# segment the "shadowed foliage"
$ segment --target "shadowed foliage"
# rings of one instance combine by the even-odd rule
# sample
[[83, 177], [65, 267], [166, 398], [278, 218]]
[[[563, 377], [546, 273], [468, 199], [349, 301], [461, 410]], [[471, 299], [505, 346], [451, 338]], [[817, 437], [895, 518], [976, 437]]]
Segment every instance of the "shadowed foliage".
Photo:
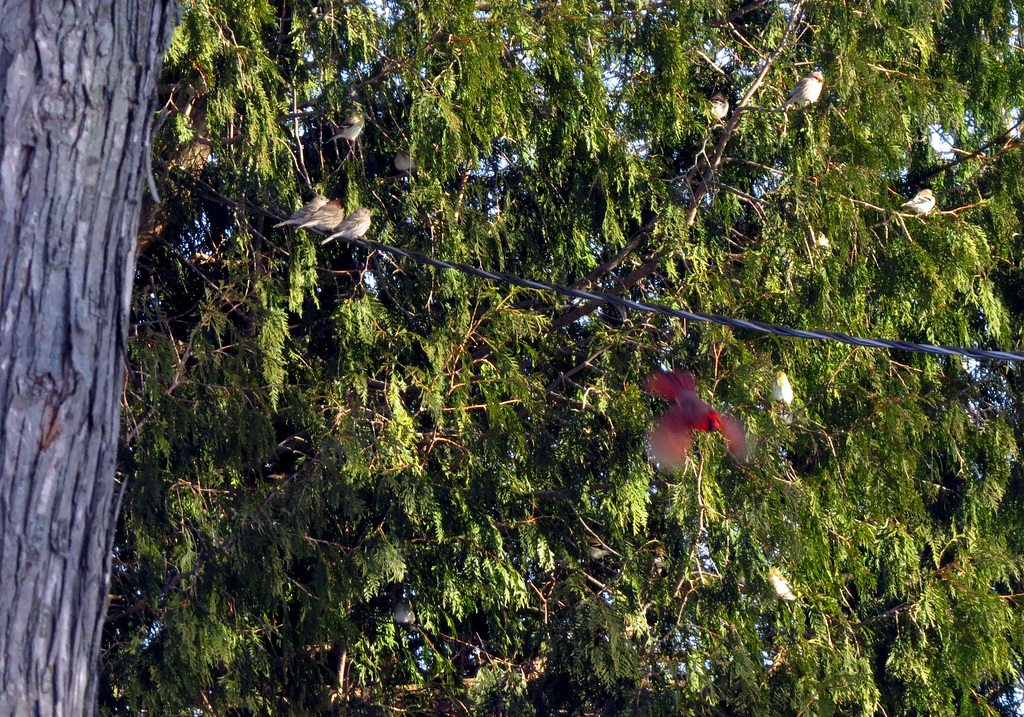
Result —
[[[146, 206], [136, 285], [120, 474], [125, 491], [106, 639], [106, 713], [229, 715], [434, 714], [1017, 715], [1024, 639], [1019, 401], [1022, 378], [1016, 366], [802, 341], [670, 320], [489, 282], [273, 225], [318, 193], [375, 213], [368, 237], [449, 260], [658, 303], [796, 327], [931, 343], [1007, 349], [1021, 346], [1024, 154], [1016, 134], [1023, 85], [1017, 4], [1006, 2], [593, 2], [263, 2], [218, 0], [189, 4], [166, 62], [154, 170], [165, 203]], [[736, 463], [718, 435], [700, 433], [680, 470], [658, 474], [647, 456], [645, 433], [667, 404], [643, 389], [650, 372], [669, 367], [692, 372], [702, 400], [747, 424], [752, 456]], [[795, 81], [819, 69], [826, 81], [818, 103], [778, 112]], [[899, 206], [927, 185], [939, 201], [925, 219], [897, 215]], [[357, 141], [327, 141], [355, 110], [367, 123]], [[771, 399], [778, 370], [791, 378], [797, 398], [789, 408]], [[707, 98], [719, 91], [733, 112], [719, 127]], [[769, 576], [776, 566], [798, 598], [780, 601]], [[415, 169], [395, 169], [396, 154], [411, 156]]]

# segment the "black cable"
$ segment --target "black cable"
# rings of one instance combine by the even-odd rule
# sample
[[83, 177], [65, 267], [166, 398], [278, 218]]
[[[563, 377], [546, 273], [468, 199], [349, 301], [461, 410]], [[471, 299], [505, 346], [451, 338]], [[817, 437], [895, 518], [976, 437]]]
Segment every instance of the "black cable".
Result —
[[330, 237], [367, 248], [399, 255], [419, 263], [456, 271], [486, 279], [542, 291], [549, 291], [575, 298], [603, 302], [643, 312], [656, 313], [675, 318], [714, 323], [734, 328], [766, 332], [781, 336], [817, 340], [831, 340], [853, 345], [874, 348], [884, 348], [941, 355], [960, 356], [978, 360], [1024, 361], [1024, 353], [975, 349], [963, 347], [922, 344], [906, 341], [862, 338], [831, 331], [809, 331], [773, 325], [757, 321], [737, 319], [718, 315], [675, 309], [660, 305], [633, 301], [610, 294], [584, 291], [546, 282], [536, 281], [498, 272], [491, 272], [468, 265], [441, 260], [413, 251], [399, 248], [363, 238]]

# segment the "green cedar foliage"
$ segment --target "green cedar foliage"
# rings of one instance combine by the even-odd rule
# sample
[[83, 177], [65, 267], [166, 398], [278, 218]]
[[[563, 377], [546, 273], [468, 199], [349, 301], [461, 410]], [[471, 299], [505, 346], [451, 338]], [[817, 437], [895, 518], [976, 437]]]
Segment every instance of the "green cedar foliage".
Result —
[[[317, 192], [376, 211], [370, 237], [449, 260], [686, 308], [809, 329], [985, 348], [1019, 347], [1024, 315], [1024, 153], [1012, 126], [1024, 101], [1019, 3], [997, 0], [753, 2], [495, 1], [482, 10], [471, 0], [359, 1], [212, 0], [188, 3], [166, 65], [153, 171], [165, 203], [146, 203], [133, 311], [120, 479], [124, 494], [105, 644], [105, 714], [210, 715], [448, 714], [943, 715], [1016, 714], [1024, 655], [1024, 484], [1018, 459], [1022, 379], [1018, 367], [789, 339], [595, 306], [469, 277], [272, 225]], [[731, 460], [719, 435], [699, 434], [685, 468], [658, 475], [647, 458], [644, 435], [666, 404], [643, 391], [648, 373], [669, 366], [693, 372], [703, 398], [747, 424], [754, 450], [747, 464]], [[776, 113], [795, 80], [817, 68], [827, 80], [819, 103]], [[744, 113], [716, 128], [706, 98], [721, 90], [734, 107], [768, 63]], [[891, 213], [924, 185], [934, 188], [940, 209], [922, 221]], [[369, 119], [355, 146], [326, 140], [354, 109]], [[776, 371], [789, 373], [798, 397], [788, 412], [771, 398]], [[775, 565], [793, 585], [797, 601], [779, 601], [768, 576]], [[418, 169], [403, 176], [391, 164], [396, 153], [411, 153]]]

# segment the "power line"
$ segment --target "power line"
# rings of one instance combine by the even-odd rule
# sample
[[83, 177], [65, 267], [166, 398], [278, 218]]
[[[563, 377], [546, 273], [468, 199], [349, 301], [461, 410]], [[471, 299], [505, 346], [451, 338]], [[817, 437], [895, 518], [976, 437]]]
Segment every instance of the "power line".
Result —
[[556, 284], [526, 279], [513, 275], [485, 270], [469, 265], [441, 260], [416, 252], [365, 239], [333, 237], [346, 242], [408, 258], [418, 263], [456, 271], [486, 279], [532, 289], [553, 292], [575, 298], [603, 302], [637, 311], [660, 314], [675, 318], [714, 323], [734, 328], [765, 332], [781, 336], [817, 340], [830, 340], [852, 345], [874, 348], [884, 348], [941, 355], [960, 356], [978, 360], [1024, 361], [1024, 353], [975, 349], [963, 347], [925, 344], [896, 340], [862, 338], [831, 331], [811, 331], [779, 326], [756, 321], [731, 318], [719, 315], [675, 309], [661, 305], [629, 300], [611, 294], [584, 291]]
[[[1024, 353], [980, 349], [952, 346], [923, 344], [905, 341], [856, 337], [839, 332], [802, 330], [750, 320], [736, 319], [719, 315], [687, 311], [649, 303], [632, 301], [610, 294], [583, 291], [551, 283], [531, 280], [498, 272], [491, 272], [468, 265], [441, 260], [410, 250], [403, 249], [364, 238], [359, 239], [330, 237], [366, 248], [400, 255], [419, 263], [456, 271], [490, 280], [543, 291], [550, 291], [570, 297], [602, 302], [639, 311], [702, 322], [708, 322], [741, 329], [765, 332], [781, 336], [817, 340], [830, 340], [852, 345], [874, 348], [885, 348], [937, 355], [960, 356], [978, 360], [1024, 361]], [[237, 206], [236, 202], [216, 193], [207, 185], [203, 185], [207, 194], [216, 201], [229, 206]], [[276, 220], [282, 220], [279, 216], [251, 204], [249, 208]]]

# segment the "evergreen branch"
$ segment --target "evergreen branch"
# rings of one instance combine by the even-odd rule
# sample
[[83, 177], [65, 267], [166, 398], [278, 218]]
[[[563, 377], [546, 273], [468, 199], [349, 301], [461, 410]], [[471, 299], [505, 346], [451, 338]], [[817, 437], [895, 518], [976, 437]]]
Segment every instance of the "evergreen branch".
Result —
[[786, 178], [790, 178], [794, 175], [775, 168], [774, 168], [743, 158], [725, 157], [722, 162], [731, 162], [740, 163]]
[[[771, 67], [787, 46], [787, 41], [802, 17], [802, 8], [805, 0], [800, 0], [792, 7], [792, 15], [779, 45], [764, 61], [753, 81], [737, 104], [735, 112], [725, 125], [721, 136], [712, 151], [700, 181], [699, 189], [693, 187], [694, 178], [701, 165], [698, 159], [683, 178], [684, 185], [688, 187], [690, 196], [687, 217], [687, 226], [693, 226], [700, 205], [712, 185], [715, 172], [724, 160], [724, 152], [731, 138], [738, 128], [743, 111], [747, 110], [750, 99], [761, 85]], [[654, 255], [618, 283], [616, 292], [624, 291], [655, 271], [658, 266], [667, 255], [667, 250]], [[574, 309], [555, 320], [552, 324], [553, 330], [565, 326], [591, 313], [607, 302], [603, 300], [596, 300]]]
[[889, 617], [897, 616], [902, 612], [914, 606], [909, 603], [901, 603], [901, 604], [877, 615], [865, 619], [850, 626], [851, 630], [859, 630], [871, 624], [885, 619]]
[[[284, 124], [294, 119], [300, 119], [308, 117], [316, 117], [323, 116], [323, 112], [318, 109], [297, 111], [282, 114], [277, 117], [277, 123]], [[316, 100], [309, 100], [303, 103], [303, 106], [311, 106], [315, 105]]]
[[710, 23], [711, 27], [718, 28], [730, 24], [737, 19], [764, 6], [768, 0], [755, 0], [755, 1], [736, 10], [730, 13], [724, 18]]
[[763, 222], [765, 216], [761, 207], [763, 201], [740, 190], [724, 183], [716, 181], [712, 185], [728, 193], [733, 194], [743, 201], [747, 202]]
[[[553, 329], [564, 327], [606, 303], [628, 309], [664, 315], [672, 318], [715, 323], [733, 328], [766, 332], [784, 337], [837, 341], [851, 345], [899, 350], [949, 356], [958, 355], [980, 360], [1024, 361], [1024, 353], [978, 349], [964, 347], [923, 344], [898, 340], [862, 338], [834, 331], [811, 331], [791, 328], [750, 320], [736, 319], [719, 315], [675, 309], [662, 305], [628, 300], [614, 294], [590, 292], [551, 283], [531, 280], [503, 273], [491, 272], [464, 264], [449, 262], [371, 240], [332, 237], [368, 249], [397, 254], [422, 264], [453, 270], [486, 279], [542, 291], [550, 291], [574, 298], [585, 299], [588, 303], [564, 315], [551, 324]], [[659, 254], [649, 259], [619, 283], [622, 288], [628, 288], [655, 271], [662, 258]], [[272, 218], [279, 218], [267, 210], [257, 209], [258, 212]], [[221, 197], [235, 207], [237, 202]]]
[[365, 87], [376, 84], [386, 77], [398, 71], [410, 63], [410, 61], [400, 62], [386, 58], [382, 68], [377, 74], [362, 80], [355, 82], [350, 88], [350, 92], [354, 92]]
[[[655, 215], [632, 235], [628, 243], [617, 254], [589, 272], [587, 276], [571, 285], [574, 289], [585, 289], [595, 284], [599, 279], [612, 271], [630, 256], [642, 243], [644, 236], [652, 231], [654, 227], [660, 219], [659, 215]], [[519, 310], [533, 309], [537, 303], [535, 298], [515, 303], [512, 308]], [[474, 359], [478, 357], [474, 353]]]
[[1003, 133], [993, 138], [976, 150], [936, 168], [919, 177], [919, 182], [923, 183], [927, 180], [942, 173], [950, 170], [971, 159], [983, 156], [986, 151], [996, 145], [1002, 143], [1005, 150], [1009, 145], [1009, 141], [1015, 133], [1019, 131], [1024, 123], [1024, 113], [1021, 118]]
[[[440, 260], [414, 251], [399, 248], [364, 238], [360, 239], [332, 235], [331, 238], [360, 246], [366, 249], [394, 253], [422, 264], [457, 271], [482, 278], [525, 288], [558, 293], [570, 297], [588, 300], [593, 304], [609, 303], [626, 309], [659, 314], [673, 318], [720, 324], [731, 328], [766, 332], [784, 337], [834, 341], [851, 345], [950, 356], [962, 356], [978, 360], [1024, 361], [1024, 352], [1012, 352], [926, 344], [897, 340], [864, 338], [833, 331], [812, 331], [780, 326], [753, 320], [737, 319], [720, 315], [677, 309], [662, 305], [628, 300], [612, 294], [583, 291], [552, 283], [532, 280], [498, 272], [492, 272], [467, 265]], [[649, 262], [631, 274], [635, 274], [649, 266], [652, 273], [657, 263]]]
[[763, 53], [751, 44], [739, 31], [734, 24], [728, 23], [726, 26], [731, 34], [738, 40], [741, 45], [755, 54], [760, 58], [764, 57]]
[[[625, 291], [654, 272], [658, 268], [664, 256], [660, 253], [650, 258], [624, 278], [618, 281], [614, 290], [617, 294]], [[552, 330], [562, 328], [590, 314], [605, 303], [615, 303], [601, 298], [596, 298], [583, 305], [564, 314], [554, 321], [551, 326]], [[593, 296], [611, 296], [616, 294], [598, 294], [594, 293]]]
[[713, 72], [717, 73], [726, 80], [733, 86], [737, 84], [729, 74], [724, 70], [712, 59], [708, 55], [697, 49], [696, 54], [709, 65]]
[[699, 190], [693, 188], [693, 177], [698, 171], [699, 163], [695, 163], [683, 181], [689, 189], [690, 198], [686, 225], [692, 226], [696, 218], [698, 207], [707, 193], [715, 172], [723, 161], [725, 148], [737, 129], [743, 113], [755, 93], [761, 85], [774, 63], [786, 48], [789, 38], [802, 18], [802, 9], [806, 0], [799, 0], [792, 7], [792, 14], [779, 44], [764, 61], [747, 90], [737, 103], [736, 110], [723, 129], [722, 135], [712, 151], [702, 177]]

